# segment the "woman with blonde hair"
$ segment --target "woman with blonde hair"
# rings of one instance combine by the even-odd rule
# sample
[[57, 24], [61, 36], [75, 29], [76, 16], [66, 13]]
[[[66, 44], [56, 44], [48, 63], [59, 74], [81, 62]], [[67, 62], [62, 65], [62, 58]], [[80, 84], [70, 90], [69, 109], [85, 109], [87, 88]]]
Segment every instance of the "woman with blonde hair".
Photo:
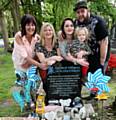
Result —
[[38, 57], [40, 61], [40, 62], [45, 63], [48, 65], [48, 66], [53, 64], [57, 61], [61, 61], [62, 59], [61, 55], [60, 57], [60, 52], [57, 40], [56, 41], [56, 36], [54, 28], [52, 24], [48, 23], [44, 23], [41, 28], [40, 33], [40, 42], [37, 42], [35, 46], [35, 50]]

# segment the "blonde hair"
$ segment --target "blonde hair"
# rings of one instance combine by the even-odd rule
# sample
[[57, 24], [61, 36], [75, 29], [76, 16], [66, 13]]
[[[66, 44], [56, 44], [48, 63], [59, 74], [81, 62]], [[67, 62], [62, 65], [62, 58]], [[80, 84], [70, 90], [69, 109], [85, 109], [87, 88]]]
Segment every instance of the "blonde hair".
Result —
[[82, 30], [84, 30], [86, 36], [86, 40], [88, 40], [90, 35], [90, 34], [87, 28], [85, 27], [77, 27], [75, 30], [75, 31], [74, 35], [76, 39], [78, 37], [78, 33]]
[[52, 30], [53, 31], [52, 44], [53, 48], [54, 47], [56, 40], [56, 35], [55, 30], [52, 24], [51, 24], [47, 22], [45, 23], [43, 23], [43, 24], [40, 31], [40, 39], [41, 37], [40, 41], [44, 47], [45, 45], [45, 41], [44, 32], [45, 28], [49, 26]]

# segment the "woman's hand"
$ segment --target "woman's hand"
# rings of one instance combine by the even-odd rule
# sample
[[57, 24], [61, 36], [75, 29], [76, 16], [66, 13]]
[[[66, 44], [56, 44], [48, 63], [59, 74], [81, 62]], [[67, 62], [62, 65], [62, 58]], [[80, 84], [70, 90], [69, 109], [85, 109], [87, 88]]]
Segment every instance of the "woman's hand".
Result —
[[87, 67], [89, 66], [89, 63], [84, 59], [76, 59], [76, 61], [74, 61], [81, 65]]
[[24, 45], [24, 44], [22, 40], [21, 32], [20, 31], [16, 33], [15, 36], [15, 41], [18, 42], [16, 43], [20, 45]]
[[82, 59], [78, 58], [74, 58], [70, 53], [66, 54], [68, 55], [68, 60], [74, 63], [75, 65], [77, 63], [83, 66], [86, 66], [86, 68], [89, 64], [85, 59], [81, 58]]
[[77, 53], [77, 58], [82, 59], [84, 55], [88, 54], [86, 52], [86, 51], [81, 50], [81, 51]]
[[48, 60], [47, 63], [48, 65], [52, 65], [56, 63], [58, 61], [59, 62], [63, 60], [64, 59], [60, 56], [53, 56], [52, 59]]
[[60, 61], [59, 62], [63, 60], [64, 59], [60, 56], [54, 56], [50, 59], [56, 61]]
[[25, 69], [28, 69], [31, 65], [31, 63], [30, 65], [27, 61], [26, 63], [21, 66]]
[[62, 31], [59, 31], [57, 35], [58, 35], [58, 39], [59, 41], [63, 41], [64, 40]]
[[51, 60], [47, 61], [47, 63], [48, 67], [50, 64], [50, 66], [54, 64], [55, 64], [56, 61], [54, 60]]
[[64, 59], [60, 56], [56, 56], [56, 61], [60, 62], [61, 61]]
[[38, 67], [43, 70], [47, 70], [48, 66], [46, 63], [40, 63], [39, 62]]

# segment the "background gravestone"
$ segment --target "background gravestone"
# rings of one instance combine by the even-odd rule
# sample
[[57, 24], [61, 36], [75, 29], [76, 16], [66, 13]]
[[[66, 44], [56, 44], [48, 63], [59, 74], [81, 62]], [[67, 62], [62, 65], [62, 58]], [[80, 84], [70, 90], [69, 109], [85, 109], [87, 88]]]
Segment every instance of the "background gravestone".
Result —
[[114, 25], [113, 26], [111, 30], [110, 37], [111, 48], [111, 52], [115, 54], [116, 54], [116, 24]]

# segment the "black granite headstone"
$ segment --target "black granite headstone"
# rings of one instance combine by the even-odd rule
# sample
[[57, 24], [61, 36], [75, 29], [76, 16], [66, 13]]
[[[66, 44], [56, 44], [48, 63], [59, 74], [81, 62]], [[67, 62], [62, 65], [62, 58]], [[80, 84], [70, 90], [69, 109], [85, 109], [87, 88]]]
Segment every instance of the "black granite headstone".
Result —
[[50, 100], [66, 99], [70, 98], [73, 99], [77, 96], [80, 96], [81, 92], [80, 94], [80, 88], [81, 84], [80, 86], [81, 69], [80, 65], [75, 65], [71, 62], [65, 61], [61, 61], [63, 62], [59, 62], [55, 64], [54, 65], [49, 67], [48, 70], [46, 82], [44, 84], [44, 88], [46, 93], [46, 97], [47, 101]]

